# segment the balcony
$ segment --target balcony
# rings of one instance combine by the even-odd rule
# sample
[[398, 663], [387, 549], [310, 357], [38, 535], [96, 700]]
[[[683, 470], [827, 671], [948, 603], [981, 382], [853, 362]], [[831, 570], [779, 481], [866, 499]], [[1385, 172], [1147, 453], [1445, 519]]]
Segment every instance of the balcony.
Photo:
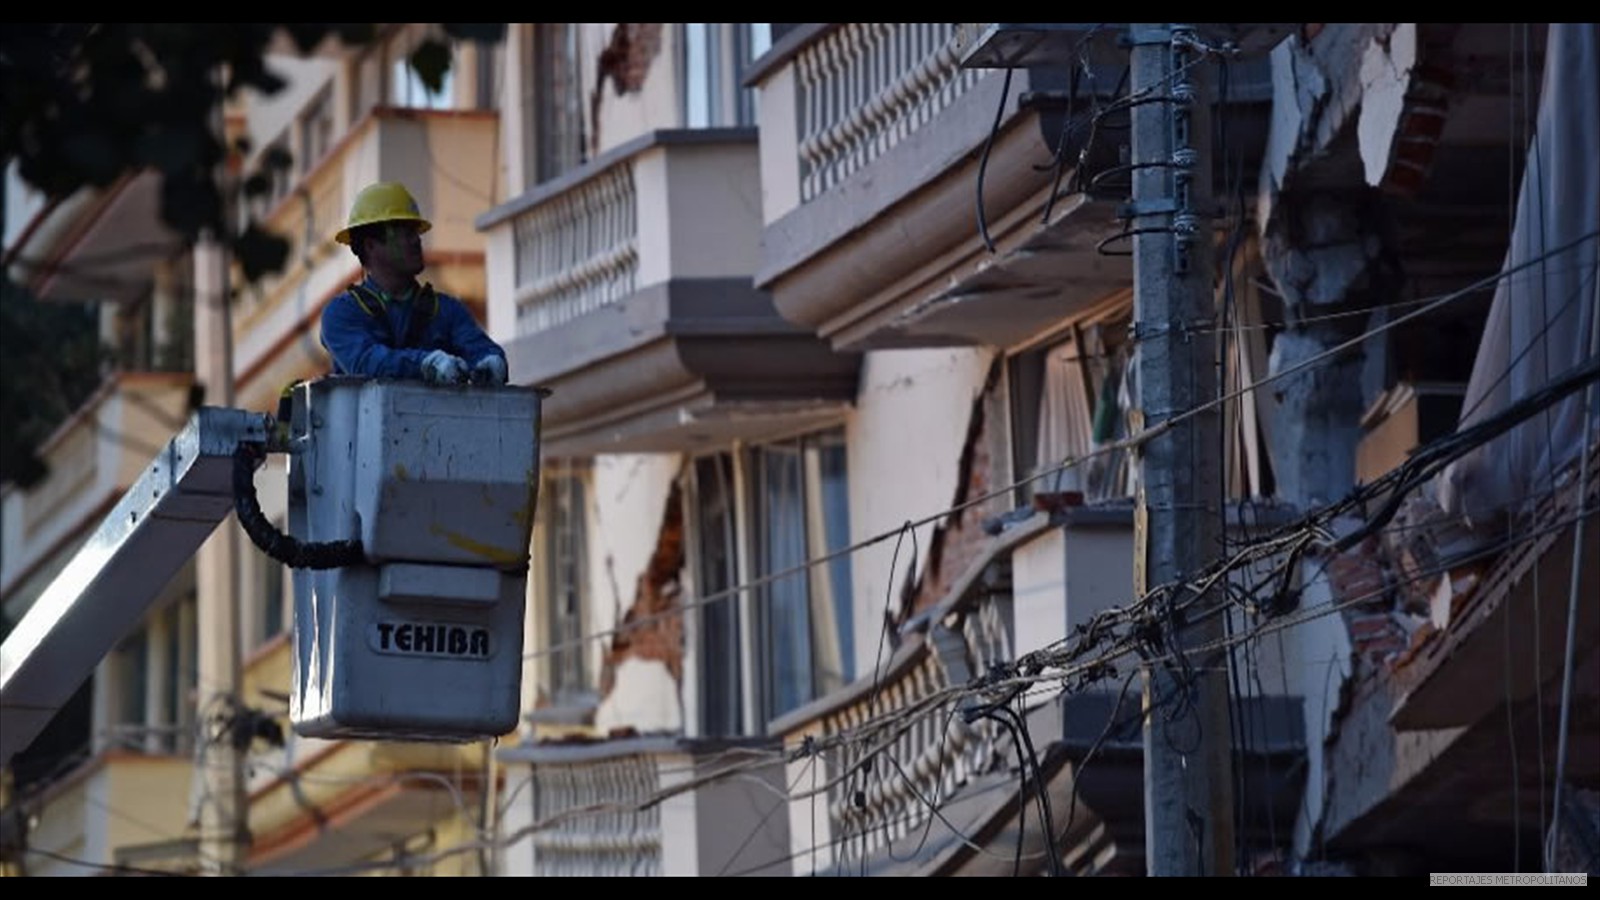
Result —
[[[94, 866], [109, 866], [129, 860], [128, 850], [184, 834], [187, 825], [189, 796], [194, 766], [189, 757], [163, 757], [113, 751], [101, 754], [48, 789], [38, 800], [38, 821], [28, 832], [27, 874], [34, 876], [78, 876], [96, 873]], [[192, 852], [166, 853], [159, 862], [140, 857], [139, 866], [187, 874], [195, 860]]]
[[528, 792], [507, 809], [505, 862], [507, 874], [553, 876], [700, 876], [789, 875], [787, 821], [780, 813], [783, 803], [782, 763], [773, 747], [757, 743], [645, 737], [591, 744], [527, 745], [500, 752], [499, 758], [515, 769], [520, 763], [530, 767]]
[[[330, 741], [295, 736], [281, 716], [286, 744], [280, 748], [257, 740], [249, 753], [249, 823], [254, 838], [246, 868], [253, 873], [274, 874], [343, 870], [383, 852], [398, 852], [407, 846], [421, 858], [473, 840], [485, 779], [485, 752], [482, 744], [425, 744], [406, 742]], [[241, 695], [246, 705], [269, 712], [283, 713], [291, 687], [292, 645], [285, 635], [263, 644], [244, 664]], [[476, 854], [449, 854], [431, 870], [437, 874], [462, 874], [475, 864]], [[433, 842], [421, 851], [411, 843], [425, 836]]]
[[834, 353], [808, 332], [784, 320], [751, 281], [759, 257], [761, 196], [755, 135], [750, 129], [651, 132], [481, 216], [477, 225], [488, 235], [489, 331], [507, 347], [512, 382], [552, 388], [544, 407], [543, 436], [547, 455], [566, 456], [607, 452], [680, 451], [825, 419], [853, 400], [859, 359]]
[[22, 229], [15, 246], [7, 248], [5, 264], [16, 269], [13, 277], [41, 300], [68, 302], [103, 301], [126, 303], [142, 298], [152, 285], [155, 263], [183, 251], [183, 241], [160, 221], [161, 176], [153, 170], [127, 175], [103, 190], [84, 189], [59, 203], [46, 203]]
[[[1116, 214], [1127, 193], [1108, 181], [1105, 192], [1067, 194], [1075, 170], [1054, 160], [1077, 160], [1087, 129], [1080, 128], [1062, 145], [1068, 109], [1076, 122], [1095, 101], [1106, 103], [1119, 80], [1120, 66], [1101, 60], [1068, 104], [1068, 64], [1002, 70], [962, 68], [959, 26], [946, 23], [812, 25], [792, 31], [759, 61], [746, 81], [759, 87], [765, 229], [757, 287], [770, 291], [781, 314], [843, 350], [973, 344], [1008, 346], [1132, 284], [1131, 256], [1104, 253], [1100, 245], [1123, 230]], [[1126, 134], [1126, 111], [1119, 120], [1107, 119], [1083, 162], [1086, 176], [1113, 168]], [[1265, 80], [1231, 91], [1234, 98], [1265, 99]], [[1230, 120], [1230, 132], [1249, 146], [1250, 123]], [[1125, 239], [1104, 249], [1127, 254]]]
[[424, 238], [426, 269], [423, 278], [477, 306], [484, 299], [483, 264], [484, 239], [471, 222], [491, 197], [496, 124], [494, 113], [405, 109], [374, 107], [264, 215], [263, 227], [290, 242], [284, 269], [243, 290], [232, 321], [241, 406], [258, 409], [274, 408], [279, 390], [289, 381], [326, 371], [327, 358], [320, 344], [319, 316], [326, 302], [362, 275], [357, 257], [332, 237], [344, 223], [357, 192], [372, 181], [389, 180], [405, 183], [434, 227]]
[[16, 622], [71, 558], [74, 551], [187, 420], [191, 375], [182, 373], [129, 372], [113, 377], [47, 440], [39, 451], [51, 470], [45, 479], [26, 491], [13, 488], [5, 493], [0, 509], [3, 516], [3, 551], [0, 555], [0, 596], [5, 597], [5, 612]]
[[[1600, 594], [1600, 537], [1591, 513], [1600, 499], [1600, 445], [1589, 444], [1586, 482], [1574, 470], [1559, 474], [1555, 488], [1510, 525], [1511, 541], [1492, 533], [1477, 550], [1455, 551], [1432, 567], [1444, 570], [1424, 583], [1434, 586], [1436, 624], [1430, 621], [1411, 654], [1379, 676], [1357, 683], [1328, 748], [1329, 792], [1323, 824], [1330, 853], [1359, 852], [1368, 847], [1404, 845], [1445, 858], [1504, 853], [1510, 831], [1519, 831], [1525, 846], [1537, 846], [1550, 834], [1549, 796], [1561, 755], [1567, 755], [1567, 788], [1600, 784], [1600, 617], [1593, 599]], [[1564, 716], [1566, 747], [1552, 736]], [[1510, 758], [1521, 760], [1519, 769], [1507, 769]], [[1476, 579], [1461, 579], [1460, 573], [1474, 570]]]
[[[967, 834], [998, 854], [997, 825], [1016, 813], [1017, 777], [1008, 756], [1012, 740], [994, 719], [965, 720], [957, 691], [994, 664], [1015, 660], [1010, 557], [1014, 549], [1048, 531], [1049, 517], [1040, 513], [992, 539], [949, 588], [945, 601], [903, 626], [904, 637], [880, 672], [773, 721], [768, 730], [781, 737], [788, 752], [789, 814], [796, 874], [958, 875], [973, 851]], [[1004, 838], [1007, 847], [1015, 847], [1015, 836]]]
[[[790, 752], [787, 774], [796, 872], [895, 875], [1011, 875], [1019, 839], [1031, 871], [1043, 871], [1045, 855], [1031, 789], [1019, 791], [1021, 761], [1012, 736], [993, 720], [959, 715], [980, 702], [958, 692], [980, 676], [1038, 651], [1063, 648], [1105, 624], [1130, 602], [1134, 544], [1132, 507], [1111, 503], [1032, 515], [992, 536], [945, 593], [939, 605], [905, 623], [902, 641], [878, 678], [870, 677], [771, 723]], [[1120, 702], [1115, 681], [1053, 691], [1048, 681], [1031, 690], [1027, 720], [1050, 796], [1065, 869], [1076, 876], [1143, 873], [1143, 756], [1137, 691]], [[1297, 774], [1304, 748], [1300, 697], [1285, 693], [1240, 700], [1259, 732], [1234, 750], [1244, 796], [1258, 802], [1239, 832], [1258, 845], [1292, 828], [1298, 797]], [[1271, 685], [1285, 684], [1275, 659], [1245, 659]], [[1117, 659], [1113, 664], [1124, 673], [1136, 673], [1137, 660]], [[1254, 811], [1269, 802], [1271, 822]]]

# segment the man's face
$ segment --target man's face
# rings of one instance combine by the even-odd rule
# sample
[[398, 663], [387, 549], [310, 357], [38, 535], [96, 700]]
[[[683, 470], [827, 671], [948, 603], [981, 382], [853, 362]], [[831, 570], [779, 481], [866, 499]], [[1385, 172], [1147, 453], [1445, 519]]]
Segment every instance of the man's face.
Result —
[[424, 269], [421, 236], [415, 223], [401, 221], [385, 223], [376, 229], [369, 240], [368, 255], [369, 268], [377, 269], [382, 268], [398, 276], [414, 277]]

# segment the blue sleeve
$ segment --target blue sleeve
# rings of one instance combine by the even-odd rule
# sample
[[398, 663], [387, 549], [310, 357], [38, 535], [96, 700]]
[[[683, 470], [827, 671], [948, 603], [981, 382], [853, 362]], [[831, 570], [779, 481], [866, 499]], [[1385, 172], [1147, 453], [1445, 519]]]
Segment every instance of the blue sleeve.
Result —
[[454, 298], [441, 297], [440, 314], [457, 354], [470, 366], [491, 355], [506, 357], [503, 349], [481, 329], [465, 304]]
[[333, 359], [335, 372], [373, 377], [404, 378], [421, 378], [421, 362], [427, 351], [412, 349], [396, 349], [388, 345], [389, 336], [384, 322], [364, 312], [347, 291], [337, 296], [325, 307], [321, 320], [321, 341]]

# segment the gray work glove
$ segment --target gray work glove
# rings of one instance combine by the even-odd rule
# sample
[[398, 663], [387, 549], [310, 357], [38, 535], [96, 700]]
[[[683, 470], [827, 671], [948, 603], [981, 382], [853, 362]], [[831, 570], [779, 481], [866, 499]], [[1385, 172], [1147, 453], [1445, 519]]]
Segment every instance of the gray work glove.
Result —
[[430, 384], [452, 385], [466, 381], [468, 374], [467, 364], [462, 359], [443, 350], [433, 350], [426, 355], [421, 364], [423, 380]]
[[496, 354], [491, 354], [482, 358], [473, 366], [470, 377], [473, 384], [504, 385], [508, 379], [507, 365], [504, 358]]

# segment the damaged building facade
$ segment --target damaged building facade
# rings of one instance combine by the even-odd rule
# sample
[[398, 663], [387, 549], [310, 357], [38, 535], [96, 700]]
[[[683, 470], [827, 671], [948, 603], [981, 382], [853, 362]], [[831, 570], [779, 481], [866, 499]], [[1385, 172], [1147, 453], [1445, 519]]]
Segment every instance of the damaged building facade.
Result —
[[[1138, 460], [1118, 443], [1137, 430], [1133, 272], [1120, 206], [1128, 201], [1127, 89], [1111, 36], [1081, 25], [1056, 58], [1008, 68], [972, 64], [974, 25], [784, 25], [754, 39], [747, 26], [671, 26], [656, 44], [617, 27], [606, 52], [632, 55], [633, 88], [602, 60], [586, 128], [608, 149], [488, 213], [491, 327], [510, 343], [514, 378], [550, 386], [542, 612], [533, 623], [529, 739], [500, 758], [526, 768], [531, 801], [507, 812], [507, 866], [532, 873], [1135, 874], [1144, 871], [1142, 753], [1128, 658], [1037, 685], [1015, 701], [1038, 753], [949, 693], [1039, 651], [1073, 645], [1131, 602]], [[1579, 363], [1594, 311], [1594, 104], [1594, 29], [1537, 25], [1291, 25], [1269, 53], [1228, 56], [1216, 85], [1217, 317], [1224, 439], [1224, 532], [1236, 548], [1401, 469], [1411, 452], [1536, 390], [1530, 358], [1552, 377]], [[1508, 439], [1554, 494], [1533, 511], [1531, 482], [1508, 486], [1494, 520], [1462, 521], [1442, 477], [1407, 482], [1404, 506], [1351, 550], [1306, 552], [1273, 627], [1247, 613], [1231, 664], [1238, 871], [1250, 873], [1418, 873], [1497, 860], [1495, 871], [1539, 870], [1561, 797], [1569, 838], [1593, 833], [1594, 604], [1579, 605], [1573, 647], [1560, 644], [1580, 500], [1581, 397], [1568, 394], [1551, 441], [1523, 426]], [[1518, 631], [1511, 658], [1482, 643], [1522, 606], [1532, 566], [1543, 568], [1543, 641]], [[1538, 266], [1550, 319], [1522, 322], [1531, 278], [1498, 277], [1503, 266]], [[1047, 783], [1057, 856], [1041, 835], [1026, 771]], [[745, 74], [702, 97], [703, 65], [729, 64]], [[1382, 503], [1338, 517], [1333, 533], [1353, 533]], [[1596, 556], [1590, 544], [1574, 589], [1591, 598]], [[565, 815], [573, 804], [635, 807], [603, 818]], [[1506, 693], [1460, 681], [1505, 674]], [[1481, 463], [1476, 478], [1498, 480], [1503, 463]], [[671, 72], [673, 104], [651, 97]], [[1462, 641], [1487, 657], [1457, 659]], [[1522, 529], [1545, 541], [1505, 543]]]
[[[1117, 25], [1011, 26], [1051, 40], [1023, 61], [985, 52], [982, 26], [946, 24], [554, 24], [516, 24], [456, 88], [473, 109], [403, 116], [488, 138], [451, 170], [489, 175], [467, 186], [436, 178], [429, 207], [450, 209], [458, 245], [442, 255], [507, 351], [512, 382], [546, 387], [540, 498], [529, 579], [523, 725], [491, 748], [300, 741], [252, 750], [261, 768], [250, 811], [263, 871], [392, 864], [412, 872], [479, 870], [510, 875], [1139, 875], [1146, 865], [1140, 642], [1165, 626], [1133, 588], [1141, 535], [1139, 434], [1162, 413], [1141, 405], [1131, 203], [1128, 56]], [[1216, 345], [1221, 441], [1192, 451], [1221, 459], [1218, 559], [1252, 557], [1227, 573], [1230, 703], [1236, 874], [1293, 875], [1592, 870], [1600, 735], [1596, 607], [1600, 410], [1592, 378], [1600, 199], [1600, 30], [1593, 25], [1397, 23], [1264, 26], [1204, 45], [1213, 112], [1215, 315], [1183, 326]], [[314, 73], [355, 105], [363, 56], [348, 53]], [[288, 671], [265, 652], [251, 671], [265, 689]], [[408, 165], [449, 142], [419, 139], [393, 156]], [[312, 246], [307, 273], [333, 265]]]

